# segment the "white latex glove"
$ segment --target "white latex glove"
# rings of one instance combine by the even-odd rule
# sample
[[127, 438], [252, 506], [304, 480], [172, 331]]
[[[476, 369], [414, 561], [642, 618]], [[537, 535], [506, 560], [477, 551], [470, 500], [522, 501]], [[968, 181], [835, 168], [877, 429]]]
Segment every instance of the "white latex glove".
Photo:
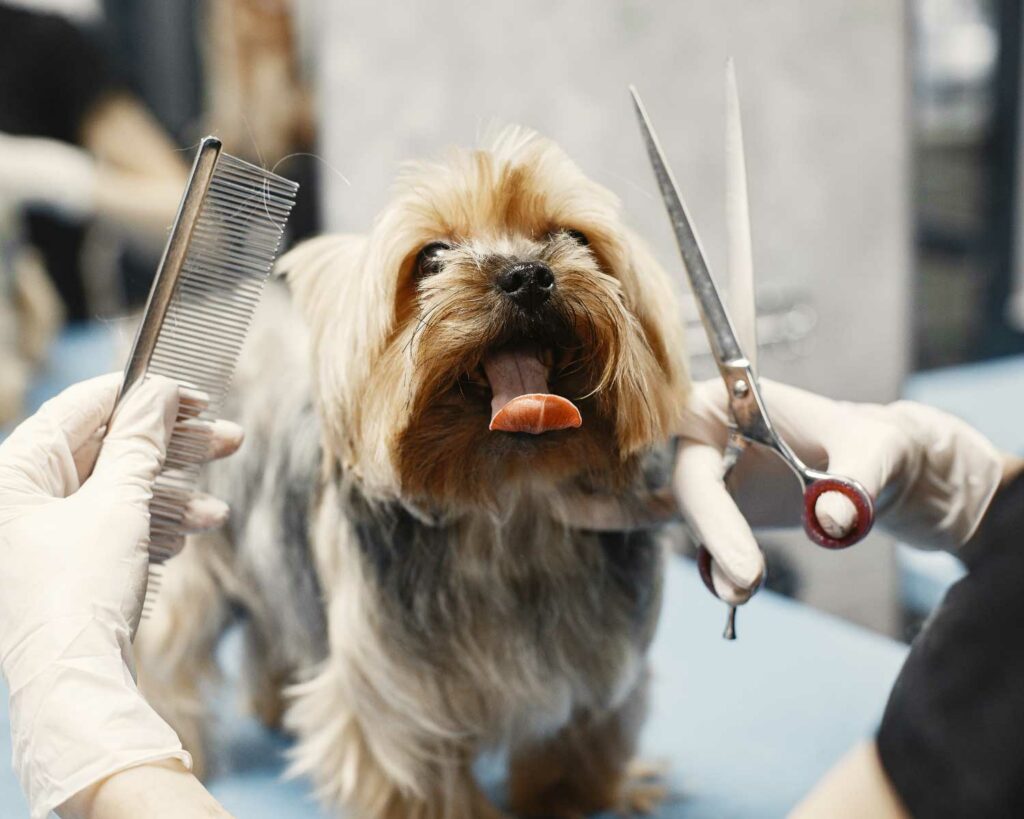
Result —
[[[33, 819], [39, 819], [80, 790], [116, 772], [153, 760], [176, 758], [188, 767], [190, 760], [172, 729], [142, 699], [133, 680], [131, 641], [143, 604], [148, 563], [146, 545], [152, 484], [160, 468], [178, 408], [178, 388], [170, 379], [153, 377], [138, 386], [122, 404], [107, 436], [99, 442], [121, 380], [116, 374], [77, 384], [50, 401], [0, 445], [0, 667], [9, 684], [14, 766], [28, 798]], [[194, 530], [222, 524], [227, 516], [226, 504], [200, 495], [189, 505], [186, 524]], [[239, 446], [242, 432], [236, 425], [218, 422], [211, 437], [210, 458], [228, 454]]]
[[97, 178], [96, 163], [86, 151], [66, 143], [46, 138], [13, 136], [0, 132], [0, 202], [15, 206], [28, 205], [46, 206], [72, 217], [82, 217], [92, 213], [96, 200]]
[[[905, 401], [883, 406], [836, 401], [762, 378], [760, 383], [771, 419], [783, 438], [808, 465], [858, 480], [875, 500], [877, 524], [907, 543], [928, 548], [957, 548], [969, 539], [982, 518], [1002, 476], [1003, 458], [989, 441], [963, 421], [930, 407]], [[764, 570], [763, 559], [749, 526], [799, 525], [803, 505], [798, 481], [778, 457], [756, 446], [749, 446], [730, 480], [736, 499], [722, 482], [722, 455], [728, 436], [727, 394], [722, 380], [716, 379], [696, 384], [683, 422], [681, 443], [673, 483], [683, 514], [714, 559], [712, 573], [717, 594], [726, 602], [743, 603], [756, 589]], [[835, 538], [848, 534], [857, 516], [850, 500], [832, 491], [817, 499], [816, 515], [823, 528]]]

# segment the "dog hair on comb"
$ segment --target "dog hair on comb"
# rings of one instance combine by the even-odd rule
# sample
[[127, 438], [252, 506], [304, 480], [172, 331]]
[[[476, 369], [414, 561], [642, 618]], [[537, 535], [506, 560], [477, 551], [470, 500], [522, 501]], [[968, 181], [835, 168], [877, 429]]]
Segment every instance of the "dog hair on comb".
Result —
[[183, 521], [186, 505], [197, 488], [200, 468], [205, 459], [211, 435], [210, 423], [215, 420], [230, 384], [242, 346], [263, 289], [279, 251], [286, 223], [299, 185], [223, 152], [220, 140], [210, 136], [202, 139], [131, 350], [118, 403], [135, 384], [152, 374], [169, 377], [185, 388], [162, 469], [156, 479], [150, 504], [149, 573], [143, 616], [149, 614], [157, 594], [162, 564], [178, 550], [184, 536]]

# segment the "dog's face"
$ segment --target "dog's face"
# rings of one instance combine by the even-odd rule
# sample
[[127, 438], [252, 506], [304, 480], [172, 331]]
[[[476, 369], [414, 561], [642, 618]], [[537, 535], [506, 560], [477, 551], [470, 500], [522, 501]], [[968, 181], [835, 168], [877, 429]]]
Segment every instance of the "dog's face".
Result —
[[318, 398], [333, 453], [376, 489], [443, 506], [489, 501], [528, 485], [552, 490], [577, 478], [605, 487], [619, 485], [633, 475], [637, 454], [667, 436], [685, 399], [686, 377], [676, 303], [666, 277], [622, 223], [614, 196], [586, 178], [554, 144], [519, 130], [504, 131], [489, 150], [457, 153], [447, 163], [415, 166], [403, 179], [400, 193], [365, 238], [338, 239], [303, 258], [301, 248], [287, 264], [291, 281], [314, 329]]

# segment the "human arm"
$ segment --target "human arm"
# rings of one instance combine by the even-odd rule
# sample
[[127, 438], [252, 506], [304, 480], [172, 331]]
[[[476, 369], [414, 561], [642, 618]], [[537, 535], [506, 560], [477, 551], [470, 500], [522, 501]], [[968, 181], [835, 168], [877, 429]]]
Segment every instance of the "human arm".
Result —
[[[116, 795], [147, 774], [120, 775], [133, 767], [175, 760], [184, 772], [191, 762], [175, 734], [147, 704], [135, 687], [131, 640], [140, 618], [147, 577], [148, 504], [178, 409], [178, 387], [167, 379], [149, 378], [126, 397], [104, 437], [121, 378], [114, 374], [76, 385], [52, 400], [0, 444], [0, 666], [8, 683], [14, 763], [35, 819], [104, 779]], [[184, 526], [194, 530], [210, 529], [224, 522], [228, 507], [214, 499], [201, 495], [187, 505]], [[219, 423], [210, 432], [208, 457], [222, 457], [238, 448], [242, 432], [234, 425]], [[181, 787], [182, 799], [198, 799], [197, 782]], [[110, 811], [68, 814], [103, 819], [125, 815]], [[159, 783], [186, 781], [159, 775]], [[96, 801], [101, 808], [111, 800]]]
[[61, 819], [136, 819], [141, 816], [151, 819], [180, 819], [181, 817], [219, 819], [231, 815], [178, 760], [168, 759], [125, 769], [81, 791], [56, 809]]
[[789, 815], [789, 819], [861, 819], [866, 816], [875, 819], [908, 819], [908, 814], [881, 764], [875, 742], [870, 739], [855, 746], [823, 777]]

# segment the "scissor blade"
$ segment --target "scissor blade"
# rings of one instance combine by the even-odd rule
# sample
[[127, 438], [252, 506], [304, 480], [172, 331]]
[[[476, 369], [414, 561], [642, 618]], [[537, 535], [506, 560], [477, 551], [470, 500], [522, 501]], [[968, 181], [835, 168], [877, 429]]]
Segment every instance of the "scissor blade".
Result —
[[756, 308], [746, 168], [740, 105], [734, 64], [731, 58], [726, 63], [726, 125], [725, 136], [726, 158], [726, 215], [728, 246], [728, 308], [741, 348], [745, 352], [752, 367], [756, 370], [758, 350], [756, 320]]
[[646, 147], [676, 238], [692, 290], [697, 300], [705, 330], [708, 336], [712, 353], [719, 365], [743, 358], [742, 351], [708, 267], [702, 248], [637, 90], [631, 86], [630, 90], [638, 117]]

